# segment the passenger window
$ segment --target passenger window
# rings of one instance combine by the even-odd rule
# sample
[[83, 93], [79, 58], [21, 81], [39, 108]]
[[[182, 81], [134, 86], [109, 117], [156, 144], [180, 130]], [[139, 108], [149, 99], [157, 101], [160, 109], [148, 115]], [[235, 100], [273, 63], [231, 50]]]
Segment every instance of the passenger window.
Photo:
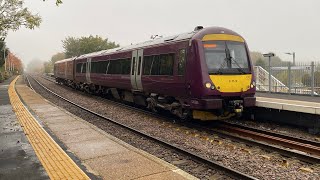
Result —
[[122, 74], [124, 74], [129, 75], [130, 73], [130, 68], [131, 62], [129, 57], [128, 59], [126, 59], [122, 60]]
[[178, 68], [178, 75], [184, 75], [185, 71], [186, 55], [186, 49], [180, 49], [179, 53]]
[[86, 73], [86, 63], [82, 63], [82, 71], [80, 72], [85, 73]]
[[143, 74], [146, 75], [150, 75], [152, 62], [153, 58], [153, 56], [144, 56], [143, 65]]
[[173, 73], [173, 65], [174, 55], [172, 54], [166, 54], [164, 55], [160, 55], [160, 71], [159, 75], [172, 75]]
[[100, 62], [91, 62], [91, 73], [97, 73], [97, 66], [98, 68], [97, 64]]
[[77, 73], [81, 73], [82, 63], [77, 63], [76, 70]]
[[160, 57], [159, 55], [155, 55], [153, 58], [153, 60], [151, 66], [151, 75], [159, 75], [160, 63]]
[[110, 66], [109, 64], [108, 74], [121, 74], [121, 62], [118, 60], [110, 60]]

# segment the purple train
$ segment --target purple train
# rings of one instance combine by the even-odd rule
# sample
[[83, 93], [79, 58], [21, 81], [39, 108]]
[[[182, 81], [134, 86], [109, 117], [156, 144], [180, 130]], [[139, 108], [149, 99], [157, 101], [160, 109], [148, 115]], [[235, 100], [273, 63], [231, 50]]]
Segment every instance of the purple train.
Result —
[[235, 115], [240, 115], [245, 108], [255, 106], [255, 81], [248, 48], [244, 38], [231, 30], [219, 27], [211, 27], [205, 28], [198, 26], [191, 32], [163, 38], [158, 38], [138, 44], [96, 52], [56, 62], [54, 66], [54, 74], [57, 82], [91, 93], [106, 95], [121, 100], [144, 106], [154, 111], [165, 109], [183, 119], [191, 117], [195, 119], [206, 120], [215, 120], [229, 118]]

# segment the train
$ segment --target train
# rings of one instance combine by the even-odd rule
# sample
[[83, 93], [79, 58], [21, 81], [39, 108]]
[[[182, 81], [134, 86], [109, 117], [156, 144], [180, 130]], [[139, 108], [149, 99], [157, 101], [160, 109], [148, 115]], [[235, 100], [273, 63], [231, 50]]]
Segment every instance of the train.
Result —
[[244, 111], [255, 105], [256, 100], [255, 96], [256, 88], [253, 66], [245, 39], [234, 31], [221, 27], [206, 27], [198, 26], [192, 31], [171, 36], [154, 38], [144, 42], [132, 45], [90, 53], [58, 61], [54, 65], [54, 75], [57, 83], [63, 84], [93, 94], [97, 94], [144, 107], [154, 112], [163, 111], [169, 112], [183, 120], [196, 119], [205, 121], [226, 119], [236, 116], [241, 116]]

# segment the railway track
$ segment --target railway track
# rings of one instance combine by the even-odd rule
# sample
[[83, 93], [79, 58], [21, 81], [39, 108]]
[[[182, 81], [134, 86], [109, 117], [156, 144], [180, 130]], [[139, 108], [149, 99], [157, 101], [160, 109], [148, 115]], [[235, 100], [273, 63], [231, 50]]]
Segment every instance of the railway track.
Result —
[[[301, 161], [313, 164], [320, 164], [320, 157], [312, 154], [308, 154], [307, 152], [313, 152], [317, 154], [319, 153], [319, 146], [309, 145], [311, 144], [297, 142], [293, 140], [288, 140], [294, 138], [290, 136], [284, 135], [280, 135], [276, 133], [273, 133], [273, 136], [255, 132], [255, 130], [260, 131], [259, 129], [255, 129], [250, 131], [245, 129], [249, 127], [241, 126], [243, 129], [237, 126], [236, 127], [232, 126], [235, 124], [228, 125], [216, 123], [214, 127], [210, 127], [210, 128], [202, 126], [195, 124], [190, 125], [190, 127], [195, 127], [199, 130], [205, 131], [205, 132], [219, 135], [220, 137], [227, 138], [239, 142], [243, 142], [248, 145], [257, 146], [265, 150], [269, 151], [273, 151], [278, 153], [286, 157], [293, 157]], [[278, 136], [282, 136], [283, 138], [279, 138]], [[286, 139], [283, 137], [289, 137]], [[312, 143], [313, 141], [309, 142]]]
[[[211, 134], [217, 134], [221, 137], [231, 139], [238, 142], [243, 142], [249, 145], [261, 147], [263, 149], [270, 151], [274, 151], [286, 157], [294, 157], [302, 161], [314, 164], [320, 164], [320, 142], [312, 141], [274, 132], [262, 130], [241, 125], [226, 122], [222, 121], [218, 121], [211, 124], [207, 128], [208, 124], [202, 125], [198, 123], [181, 123], [182, 126], [186, 126], [204, 132]], [[165, 116], [128, 105], [110, 100], [104, 99], [106, 101], [116, 103], [117, 105], [136, 110], [146, 114], [149, 114], [168, 121], [176, 121], [176, 119], [171, 117]], [[55, 83], [55, 80], [50, 77], [41, 76], [45, 79]]]
[[270, 143], [283, 146], [289, 148], [302, 151], [308, 153], [315, 155], [320, 157], [320, 143], [315, 141], [312, 141], [300, 138], [290, 136], [278, 133], [274, 133], [274, 132], [257, 129], [239, 125], [231, 123], [223, 122], [219, 122], [218, 128], [225, 131], [229, 131], [229, 132], [238, 134], [245, 137], [249, 137], [253, 139]]
[[[43, 88], [50, 93], [63, 100], [69, 103], [98, 117], [117, 125], [141, 136], [147, 138], [160, 144], [171, 149], [175, 150], [175, 151], [185, 155], [186, 156], [190, 157], [194, 160], [201, 163], [206, 164], [211, 167], [218, 170], [222, 171], [227, 175], [233, 178], [238, 179], [258, 179], [256, 178], [241, 172], [225, 166], [217, 162], [204, 157], [197, 154], [186, 149], [185, 149], [173, 144], [171, 144], [156, 137], [154, 137], [145, 133], [144, 132], [134, 128], [128, 126], [122, 123], [120, 123], [114, 120], [97, 113], [78, 104], [57, 94], [46, 87], [34, 78], [30, 77]], [[51, 79], [44, 78], [46, 79], [53, 82]]]

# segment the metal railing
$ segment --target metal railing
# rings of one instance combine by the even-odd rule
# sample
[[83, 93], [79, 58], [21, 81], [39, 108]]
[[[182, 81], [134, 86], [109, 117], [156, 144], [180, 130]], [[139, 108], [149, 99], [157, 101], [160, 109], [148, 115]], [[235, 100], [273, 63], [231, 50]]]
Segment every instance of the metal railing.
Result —
[[320, 93], [320, 64], [318, 61], [317, 63], [313, 62], [309, 63], [305, 62], [296, 62], [294, 66], [292, 63], [284, 62], [280, 62], [282, 63], [278, 63], [270, 68], [271, 79], [270, 90], [269, 87], [269, 72], [265, 69], [269, 69], [269, 66], [265, 67], [257, 66], [254, 67], [254, 70], [256, 78], [256, 85], [257, 91], [272, 92], [278, 93], [297, 94], [302, 94], [314, 96], [318, 96]]

